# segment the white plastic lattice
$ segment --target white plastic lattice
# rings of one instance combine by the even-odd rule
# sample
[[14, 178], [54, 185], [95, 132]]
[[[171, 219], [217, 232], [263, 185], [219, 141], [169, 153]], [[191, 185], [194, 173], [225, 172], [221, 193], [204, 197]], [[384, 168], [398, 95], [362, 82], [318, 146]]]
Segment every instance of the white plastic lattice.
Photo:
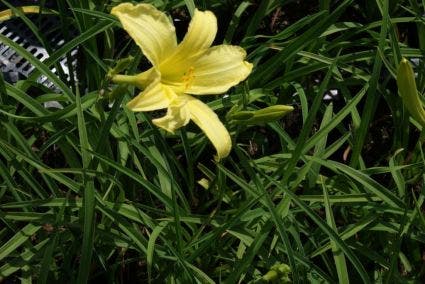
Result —
[[[0, 34], [4, 35], [27, 50], [36, 58], [42, 62], [49, 58], [49, 54], [45, 48], [39, 44], [35, 37], [24, 23], [19, 19], [14, 19], [3, 22], [0, 22]], [[0, 71], [4, 74], [7, 81], [14, 82], [23, 77], [26, 78], [33, 72], [35, 67], [29, 62], [15, 51], [12, 47], [0, 42]], [[40, 29], [43, 33], [53, 51], [59, 48], [66, 42], [61, 35], [61, 31], [58, 27], [58, 20], [54, 17], [50, 16], [43, 19]], [[70, 72], [67, 59], [68, 58], [64, 57], [59, 59], [56, 66], [60, 66], [68, 81], [70, 78]], [[56, 91], [55, 85], [44, 76], [40, 76], [36, 81]], [[76, 68], [76, 57], [78, 50], [75, 49], [70, 52], [71, 64]], [[58, 73], [55, 67], [51, 67], [51, 71], [58, 75]], [[75, 79], [75, 71], [74, 76]]]

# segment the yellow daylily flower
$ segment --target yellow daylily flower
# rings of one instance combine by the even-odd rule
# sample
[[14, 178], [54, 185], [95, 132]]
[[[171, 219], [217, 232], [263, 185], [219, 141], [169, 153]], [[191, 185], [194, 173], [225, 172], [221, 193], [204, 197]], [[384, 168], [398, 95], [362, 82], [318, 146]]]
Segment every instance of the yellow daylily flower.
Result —
[[165, 116], [151, 121], [157, 126], [171, 132], [185, 125], [191, 120], [203, 130], [216, 149], [218, 159], [226, 157], [231, 149], [231, 139], [227, 130], [213, 111], [205, 104], [191, 95], [221, 94], [248, 77], [252, 69], [252, 64], [244, 60], [246, 56], [245, 50], [238, 46], [226, 45], [211, 46], [217, 32], [217, 20], [213, 12], [196, 10], [189, 25], [188, 31], [183, 40], [177, 45], [175, 28], [167, 16], [150, 4], [137, 4], [124, 3], [114, 7], [110, 12], [120, 20], [123, 27], [134, 40], [148, 60], [152, 63], [152, 68], [135, 76], [119, 75], [113, 75], [112, 80], [117, 83], [130, 83], [144, 90], [128, 103], [127, 107], [134, 111], [150, 111], [168, 108]]
[[0, 11], [0, 22], [1, 22], [9, 20], [14, 17], [19, 16], [18, 14], [15, 14], [15, 10], [18, 10], [24, 14], [37, 14], [41, 13], [42, 14], [58, 14], [58, 12], [44, 7], [41, 10], [39, 6], [22, 6], [20, 7], [14, 7], [14, 9], [8, 9]]
[[[39, 13], [40, 11], [39, 6], [24, 6], [20, 7], [16, 7], [16, 8], [25, 14], [35, 13]], [[2, 22], [10, 19], [15, 15], [12, 9], [5, 9], [7, 10], [0, 11], [0, 22]]]

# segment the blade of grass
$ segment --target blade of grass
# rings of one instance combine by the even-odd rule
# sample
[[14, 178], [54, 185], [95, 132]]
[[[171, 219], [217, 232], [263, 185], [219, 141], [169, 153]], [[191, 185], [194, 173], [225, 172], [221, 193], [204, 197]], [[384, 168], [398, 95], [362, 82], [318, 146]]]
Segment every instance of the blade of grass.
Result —
[[29, 223], [19, 230], [16, 234], [3, 244], [0, 248], [0, 260], [2, 260], [14, 252], [21, 246], [26, 242], [38, 231], [42, 228], [41, 226], [37, 226], [33, 224]]
[[271, 79], [279, 69], [281, 73], [281, 69], [280, 66], [289, 60], [307, 45], [313, 41], [316, 41], [318, 36], [324, 32], [330, 24], [335, 22], [343, 11], [351, 4], [352, 0], [345, 0], [337, 7], [334, 10], [331, 14], [322, 18], [318, 23], [314, 24], [311, 28], [306, 31], [294, 41], [289, 46], [270, 58], [260, 66], [254, 75], [250, 77], [250, 83], [254, 86], [259, 85], [263, 85]]
[[350, 161], [350, 165], [354, 167], [358, 165], [362, 150], [369, 127], [371, 119], [372, 119], [376, 109], [379, 96], [377, 94], [377, 88], [381, 72], [382, 66], [382, 60], [380, 54], [384, 49], [386, 45], [386, 41], [388, 30], [389, 21], [388, 6], [388, 0], [384, 0], [382, 16], [382, 22], [378, 45], [374, 61], [372, 76], [369, 83], [370, 87], [368, 90], [365, 106], [363, 110], [361, 122], [359, 127], [356, 131], [353, 146], [353, 150]]
[[[77, 283], [87, 283], [90, 271], [93, 249], [94, 234], [95, 234], [94, 230], [95, 206], [96, 206], [95, 195], [94, 181], [85, 175], [83, 177], [83, 200], [84, 206], [81, 213], [84, 219], [83, 240], [81, 251], [81, 256], [77, 280]], [[77, 87], [76, 98], [77, 120], [83, 168], [86, 169], [90, 164], [91, 159], [90, 148], [84, 116], [81, 105], [81, 100], [79, 92]]]
[[[335, 242], [331, 238], [330, 243], [332, 250], [333, 255], [338, 277], [340, 283], [344, 284], [349, 283], [349, 276], [348, 272], [345, 258], [344, 254]], [[331, 205], [329, 201], [328, 189], [327, 189], [322, 177], [322, 184], [324, 200], [324, 205], [325, 207], [327, 224], [333, 229], [335, 233], [338, 233], [338, 229], [337, 229], [333, 214]]]
[[280, 184], [273, 180], [268, 175], [262, 174], [262, 176], [270, 181], [274, 185], [281, 189], [285, 194], [292, 198], [293, 202], [303, 210], [314, 222], [314, 223], [336, 243], [351, 262], [363, 281], [363, 283], [371, 283], [370, 279], [367, 272], [357, 256], [341, 238], [325, 223], [321, 219], [318, 215], [303, 202], [299, 199], [297, 195], [286, 188], [281, 186]]

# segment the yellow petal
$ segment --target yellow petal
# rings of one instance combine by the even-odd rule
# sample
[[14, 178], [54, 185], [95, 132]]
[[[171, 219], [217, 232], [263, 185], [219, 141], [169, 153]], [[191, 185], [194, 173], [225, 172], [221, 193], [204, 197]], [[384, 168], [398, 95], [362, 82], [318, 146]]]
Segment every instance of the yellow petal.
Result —
[[208, 11], [200, 11], [196, 9], [194, 15], [189, 25], [188, 30], [182, 42], [180, 43], [176, 52], [192, 54], [201, 51], [210, 47], [214, 40], [217, 32], [217, 20], [215, 16], [212, 12]]
[[127, 107], [133, 111], [151, 111], [156, 110], [163, 109], [168, 107], [170, 103], [176, 95], [169, 87], [162, 85], [159, 78], [154, 81], [142, 92], [137, 96], [127, 103]]
[[194, 63], [193, 70], [191, 74], [192, 78], [185, 91], [186, 93], [199, 95], [204, 94], [217, 94], [225, 92], [231, 87], [236, 85], [241, 81], [247, 78], [252, 69], [252, 64], [244, 60], [246, 56], [245, 50], [238, 46], [224, 45], [220, 45], [211, 48]]
[[156, 119], [151, 120], [155, 125], [164, 129], [172, 133], [179, 128], [188, 124], [190, 118], [190, 114], [188, 109], [186, 106], [187, 101], [186, 97], [189, 96], [183, 95], [184, 96], [179, 96], [174, 99], [170, 103], [168, 107], [167, 114], [163, 117]]
[[[39, 6], [23, 6], [21, 7], [15, 7], [15, 9], [17, 9], [21, 11], [22, 13], [27, 14], [36, 13], [40, 13], [40, 9]], [[11, 9], [5, 9], [7, 10], [0, 11], [0, 22], [6, 21], [10, 19], [15, 16], [14, 11]], [[46, 13], [46, 10], [45, 12], [43, 8], [43, 13]]]
[[189, 25], [188, 31], [183, 40], [178, 46], [174, 53], [169, 53], [172, 55], [164, 61], [160, 66], [160, 71], [165, 81], [170, 80], [171, 81], [180, 80], [182, 76], [196, 59], [200, 56], [210, 47], [213, 42], [217, 32], [217, 20], [214, 14], [209, 11], [202, 12], [196, 9], [193, 17]]
[[210, 182], [209, 180], [205, 178], [202, 178], [196, 182], [200, 185], [205, 189], [208, 189], [210, 186]]
[[227, 156], [230, 152], [232, 145], [230, 136], [227, 130], [221, 122], [217, 115], [205, 104], [199, 100], [192, 97], [191, 96], [186, 105], [190, 113], [190, 117], [202, 130], [210, 140], [216, 149], [217, 153], [216, 159], [219, 160]]
[[139, 47], [141, 48], [143, 53], [153, 65], [157, 65], [171, 53], [173, 52], [177, 45], [175, 30], [173, 25], [164, 13], [158, 10], [153, 6], [149, 4], [141, 4], [135, 5], [128, 3], [124, 3], [115, 7], [111, 10], [111, 14], [117, 16], [123, 27], [134, 40]]

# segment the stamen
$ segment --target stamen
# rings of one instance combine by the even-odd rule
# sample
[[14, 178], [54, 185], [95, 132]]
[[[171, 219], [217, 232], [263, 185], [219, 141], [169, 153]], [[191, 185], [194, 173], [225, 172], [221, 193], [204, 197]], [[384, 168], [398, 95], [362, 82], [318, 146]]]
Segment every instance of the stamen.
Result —
[[187, 90], [191, 85], [194, 79], [194, 74], [193, 76], [194, 70], [195, 69], [192, 65], [188, 70], [183, 76], [182, 78], [184, 86], [184, 90]]

